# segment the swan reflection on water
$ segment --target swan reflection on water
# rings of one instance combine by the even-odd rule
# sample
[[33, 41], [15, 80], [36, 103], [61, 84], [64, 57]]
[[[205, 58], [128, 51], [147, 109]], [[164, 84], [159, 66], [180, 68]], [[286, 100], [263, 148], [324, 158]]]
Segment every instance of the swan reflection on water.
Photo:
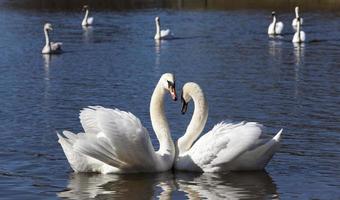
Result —
[[67, 188], [56, 195], [63, 199], [87, 199], [91, 198], [106, 199], [122, 198], [127, 199], [186, 199], [241, 199], [245, 198], [260, 199], [279, 199], [276, 189], [276, 185], [268, 174], [264, 171], [256, 172], [237, 172], [222, 174], [206, 173], [170, 172], [151, 174], [129, 174], [125, 175], [109, 174], [95, 174], [75, 173], [71, 175]]
[[84, 42], [88, 43], [91, 42], [92, 37], [93, 33], [93, 27], [91, 26], [82, 26], [83, 32], [83, 38]]

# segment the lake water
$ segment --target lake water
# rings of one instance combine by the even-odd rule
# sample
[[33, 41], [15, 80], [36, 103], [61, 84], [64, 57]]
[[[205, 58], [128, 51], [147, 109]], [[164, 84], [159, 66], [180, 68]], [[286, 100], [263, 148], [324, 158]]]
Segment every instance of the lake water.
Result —
[[[185, 198], [236, 199], [340, 199], [340, 40], [339, 11], [313, 10], [300, 10], [305, 23], [303, 27], [307, 35], [307, 43], [295, 47], [291, 42], [293, 31], [290, 24], [294, 16], [292, 9], [278, 11], [279, 17], [285, 24], [284, 35], [278, 38], [269, 38], [266, 32], [271, 19], [271, 9], [234, 9], [230, 10], [198, 9], [172, 9], [96, 10], [91, 13], [95, 18], [95, 26], [84, 30], [80, 25], [83, 15], [79, 9], [61, 9], [51, 12], [52, 4], [48, 10], [6, 6], [0, 7], [0, 167], [0, 189], [1, 199], [110, 199], [114, 198], [131, 199], [181, 199]], [[176, 75], [178, 94], [184, 82], [193, 81], [201, 85], [208, 99], [210, 112], [205, 132], [211, 129], [213, 125], [225, 119], [236, 121], [256, 121], [265, 125], [269, 133], [274, 135], [280, 128], [284, 129], [281, 149], [275, 155], [264, 171], [220, 174], [197, 174], [174, 172], [151, 174], [117, 175], [79, 174], [73, 173], [57, 140], [56, 131], [69, 130], [75, 132], [82, 131], [78, 116], [79, 110], [90, 105], [98, 105], [130, 111], [139, 117], [150, 133], [156, 149], [158, 145], [149, 120], [149, 102], [153, 89], [161, 74], [169, 71]], [[189, 105], [189, 114], [180, 115], [180, 102], [173, 103], [166, 97], [166, 110], [174, 140], [182, 135], [191, 117], [193, 105]], [[54, 25], [53, 40], [63, 42], [64, 54], [49, 56], [41, 55], [44, 39], [42, 28], [45, 21]], [[175, 33], [177, 39], [155, 43], [153, 38], [155, 30], [154, 19], [157, 15], [161, 17], [162, 25]]]

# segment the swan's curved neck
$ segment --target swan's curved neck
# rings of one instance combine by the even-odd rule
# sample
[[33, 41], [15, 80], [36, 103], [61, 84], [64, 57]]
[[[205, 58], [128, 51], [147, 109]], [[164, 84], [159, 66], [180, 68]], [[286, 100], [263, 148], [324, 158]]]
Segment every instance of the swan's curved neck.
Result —
[[160, 22], [158, 21], [156, 21], [156, 34], [160, 36]]
[[45, 37], [46, 45], [50, 45], [49, 36], [48, 31], [49, 30], [45, 29], [44, 30]]
[[297, 24], [297, 30], [298, 36], [298, 40], [301, 41], [300, 30], [300, 21], [298, 21]]
[[189, 150], [194, 142], [199, 136], [203, 130], [207, 120], [208, 114], [208, 105], [205, 97], [203, 92], [200, 87], [196, 86], [192, 87], [190, 87], [189, 92], [189, 94], [192, 98], [194, 102], [194, 107], [195, 107], [193, 115], [184, 135], [180, 138], [179, 138], [177, 143], [178, 151], [179, 155]]
[[273, 19], [273, 24], [274, 34], [276, 34], [276, 25], [277, 19], [276, 21], [276, 17], [274, 14]]
[[87, 8], [85, 14], [83, 21], [84, 19], [86, 23], [87, 23], [89, 12], [89, 10]]
[[159, 141], [160, 146], [159, 151], [159, 152], [173, 154], [171, 153], [175, 151], [175, 148], [173, 142], [171, 138], [169, 126], [165, 115], [164, 108], [164, 95], [168, 92], [162, 87], [162, 83], [160, 79], [155, 89], [151, 98], [150, 107], [150, 116], [152, 124], [152, 126]]

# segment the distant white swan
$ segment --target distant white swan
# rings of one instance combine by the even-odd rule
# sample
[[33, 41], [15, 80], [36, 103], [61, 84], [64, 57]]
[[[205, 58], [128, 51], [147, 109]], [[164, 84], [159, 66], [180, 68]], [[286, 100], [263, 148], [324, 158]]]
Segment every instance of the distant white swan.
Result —
[[84, 19], [82, 21], [81, 25], [84, 26], [89, 26], [93, 24], [93, 23], [94, 18], [92, 17], [88, 17], [89, 13], [89, 7], [86, 5], [83, 6], [83, 12], [84, 10], [86, 11], [85, 14]]
[[300, 18], [298, 18], [297, 21], [297, 27], [296, 32], [293, 37], [292, 42], [295, 43], [300, 43], [304, 42], [306, 38], [305, 33], [305, 32], [301, 30]]
[[75, 172], [121, 173], [154, 172], [160, 172], [169, 170], [173, 165], [175, 154], [175, 148], [171, 136], [167, 120], [164, 114], [164, 95], [169, 91], [173, 100], [177, 100], [175, 88], [175, 79], [172, 74], [167, 73], [162, 75], [152, 95], [150, 105], [150, 115], [153, 128], [159, 141], [160, 146], [159, 150], [155, 152], [147, 130], [141, 123], [139, 119], [131, 113], [122, 111], [117, 109], [110, 109], [98, 106], [94, 107], [89, 107], [82, 110], [79, 117], [85, 133], [74, 134], [68, 131], [63, 131], [64, 137], [58, 134], [59, 141], [70, 164]]
[[222, 122], [214, 126], [215, 127], [196, 141], [203, 129], [207, 120], [208, 112], [208, 106], [204, 95], [200, 87], [196, 83], [191, 82], [184, 84], [182, 95], [182, 101], [183, 105], [182, 110], [183, 115], [187, 109], [188, 102], [193, 99], [195, 107], [194, 113], [185, 133], [182, 137], [177, 140], [176, 147], [177, 149], [175, 163], [175, 168], [179, 170], [189, 171], [212, 172], [247, 170], [260, 170], [264, 168], [278, 148], [281, 135], [282, 129], [272, 138], [264, 134], [262, 125], [254, 122], [250, 122], [232, 123]]
[[269, 25], [268, 30], [268, 34], [271, 35], [277, 35], [281, 34], [283, 29], [284, 25], [281, 21], [277, 21], [275, 12], [273, 10], [272, 14], [273, 20], [271, 24]]
[[292, 26], [296, 31], [297, 28], [298, 18], [300, 18], [300, 25], [304, 24], [303, 23], [303, 19], [300, 17], [299, 16], [299, 8], [297, 5], [295, 8], [295, 13], [296, 17], [295, 17], [292, 22]]
[[160, 18], [158, 16], [155, 18], [156, 28], [156, 33], [154, 37], [155, 40], [167, 39], [171, 39], [173, 36], [170, 30], [171, 29], [161, 30], [160, 23]]
[[50, 42], [49, 33], [49, 31], [52, 31], [53, 29], [51, 24], [50, 23], [46, 23], [44, 26], [44, 31], [46, 43], [42, 50], [42, 53], [45, 54], [57, 54], [62, 52], [61, 45], [62, 47], [62, 43], [60, 42]]

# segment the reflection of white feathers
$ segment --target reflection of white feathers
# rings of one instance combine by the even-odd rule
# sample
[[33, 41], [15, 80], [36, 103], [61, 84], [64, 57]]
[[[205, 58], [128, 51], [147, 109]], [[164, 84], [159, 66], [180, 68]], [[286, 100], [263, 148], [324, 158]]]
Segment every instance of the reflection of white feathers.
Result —
[[191, 171], [216, 172], [234, 170], [260, 170], [264, 168], [278, 148], [282, 130], [273, 138], [264, 134], [262, 125], [254, 122], [229, 123], [223, 122], [215, 125], [213, 129], [201, 137], [195, 142], [201, 133], [205, 125], [208, 114], [208, 107], [203, 93], [201, 89], [196, 83], [191, 82], [185, 84], [182, 91], [182, 100], [186, 103], [191, 99], [193, 99], [195, 106], [194, 114], [185, 134], [177, 141], [178, 155], [175, 161], [175, 168], [180, 170]]
[[50, 23], [46, 23], [44, 26], [45, 41], [46, 41], [45, 45], [42, 50], [42, 53], [45, 54], [57, 54], [62, 52], [62, 48], [61, 50], [62, 43], [60, 42], [51, 42], [49, 36], [49, 31], [52, 31], [53, 29], [51, 24]]
[[269, 197], [271, 197], [277, 193], [275, 185], [270, 177], [265, 172], [259, 171], [261, 172], [251, 172], [235, 173], [235, 172], [224, 174], [209, 173], [205, 173], [197, 175], [188, 173], [181, 173], [176, 176], [176, 182], [179, 187], [178, 190], [184, 192], [189, 199], [212, 199], [216, 200], [223, 199], [266, 199]]
[[158, 40], [163, 39], [169, 39], [173, 37], [172, 33], [171, 33], [170, 29], [162, 30], [161, 31], [160, 23], [160, 19], [158, 16], [155, 18], [156, 28], [156, 33], [154, 37], [154, 39]]
[[268, 30], [268, 34], [271, 35], [277, 35], [281, 34], [283, 29], [284, 25], [282, 22], [278, 21], [277, 21], [275, 12], [272, 12], [273, 20], [271, 24], [269, 25]]
[[83, 109], [80, 114], [80, 121], [83, 127], [85, 133], [74, 134], [68, 131], [63, 131], [64, 137], [58, 134], [59, 141], [70, 164], [74, 171], [79, 172], [119, 173], [150, 172], [159, 172], [168, 170], [172, 167], [175, 154], [175, 149], [164, 113], [163, 104], [165, 92], [171, 89], [169, 84], [175, 85], [175, 80], [172, 74], [167, 73], [162, 75], [155, 89], [151, 99], [150, 108], [150, 115], [153, 126], [160, 143], [160, 147], [159, 151], [155, 152], [147, 130], [142, 125], [139, 119], [131, 113], [114, 109], [110, 109], [98, 106]]
[[145, 173], [129, 175], [106, 174], [84, 173], [77, 173], [73, 174], [70, 177], [67, 189], [57, 194], [59, 198], [76, 199], [74, 200], [83, 199], [123, 199], [141, 199], [141, 194], [143, 195], [143, 199], [164, 199], [170, 199], [171, 192], [175, 190], [175, 186], [172, 172], [165, 172], [163, 173]]

